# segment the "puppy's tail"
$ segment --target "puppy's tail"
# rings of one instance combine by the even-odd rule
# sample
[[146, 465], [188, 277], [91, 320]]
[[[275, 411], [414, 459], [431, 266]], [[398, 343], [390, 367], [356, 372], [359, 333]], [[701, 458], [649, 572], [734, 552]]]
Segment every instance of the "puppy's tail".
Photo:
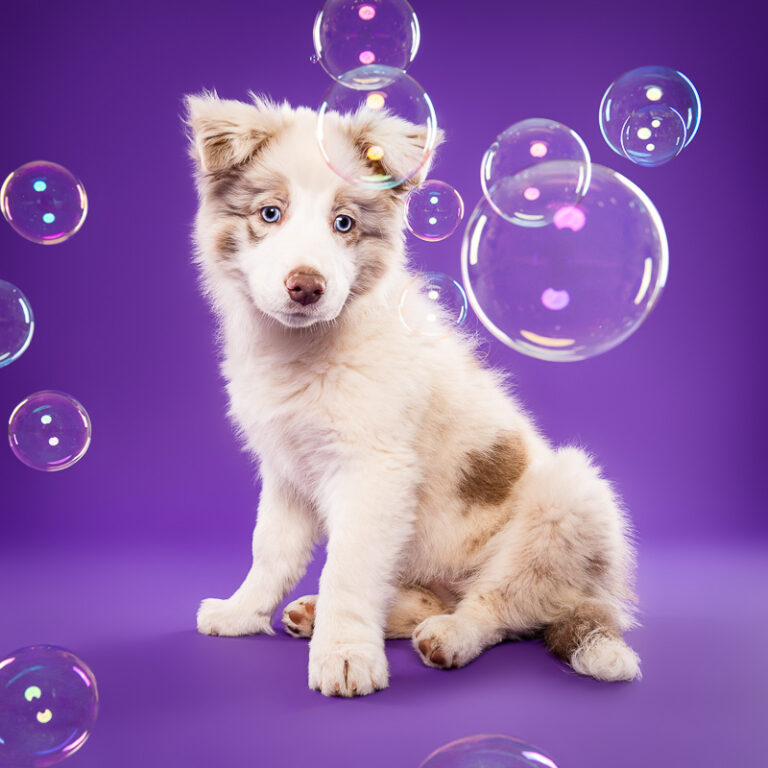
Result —
[[543, 636], [546, 645], [554, 655], [570, 664], [576, 672], [604, 681], [627, 681], [641, 677], [639, 656], [623, 639], [610, 609], [595, 603], [584, 603], [559, 618], [544, 629]]

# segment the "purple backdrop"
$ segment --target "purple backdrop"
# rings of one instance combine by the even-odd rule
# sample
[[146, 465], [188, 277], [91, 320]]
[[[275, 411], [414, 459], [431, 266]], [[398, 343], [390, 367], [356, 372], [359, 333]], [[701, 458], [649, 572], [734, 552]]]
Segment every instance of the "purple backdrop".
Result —
[[[581, 133], [596, 160], [625, 174], [647, 192], [663, 216], [670, 244], [671, 273], [664, 297], [644, 326], [619, 348], [588, 362], [555, 364], [526, 359], [487, 337], [491, 362], [514, 370], [521, 396], [556, 442], [576, 441], [592, 448], [629, 503], [639, 534], [644, 627], [631, 638], [645, 658], [645, 678], [640, 684], [605, 686], [569, 675], [535, 643], [498, 647], [460, 673], [423, 670], [405, 642], [391, 643], [393, 688], [366, 701], [327, 701], [305, 689], [306, 644], [283, 637], [228, 640], [198, 637], [192, 630], [198, 598], [230, 593], [245, 572], [258, 489], [226, 422], [211, 317], [197, 289], [188, 240], [196, 202], [180, 119], [182, 95], [205, 87], [241, 99], [249, 89], [316, 106], [330, 80], [310, 59], [312, 23], [319, 1], [113, 2], [54, 3], [31, 0], [3, 8], [0, 42], [3, 110], [0, 177], [31, 159], [49, 159], [67, 166], [84, 181], [92, 205], [84, 229], [69, 242], [48, 248], [26, 242], [0, 221], [0, 277], [19, 285], [33, 305], [37, 326], [32, 345], [19, 361], [0, 371], [0, 417], [33, 390], [53, 388], [70, 392], [88, 408], [94, 424], [93, 446], [81, 464], [51, 476], [29, 469], [0, 447], [0, 654], [36, 641], [65, 644], [92, 665], [102, 687], [103, 713], [92, 739], [70, 765], [205, 765], [247, 761], [269, 765], [413, 766], [444, 741], [482, 731], [504, 732], [537, 742], [567, 767], [736, 764], [758, 755], [757, 718], [766, 718], [766, 517], [761, 445], [764, 431], [762, 283], [768, 275], [761, 251], [763, 125], [757, 114], [765, 78], [760, 25], [746, 4], [517, 2], [483, 0], [462, 4], [416, 0], [424, 40], [410, 72], [429, 91], [448, 139], [432, 175], [456, 185], [470, 210], [479, 197], [479, 160], [496, 133], [516, 120], [536, 116], [558, 119]], [[659, 169], [642, 169], [616, 156], [601, 139], [596, 113], [603, 90], [620, 73], [643, 64], [666, 64], [682, 69], [699, 88], [703, 104], [702, 129], [680, 157]], [[410, 242], [415, 263], [458, 275], [459, 234], [440, 244]], [[317, 564], [301, 588], [311, 590]]]

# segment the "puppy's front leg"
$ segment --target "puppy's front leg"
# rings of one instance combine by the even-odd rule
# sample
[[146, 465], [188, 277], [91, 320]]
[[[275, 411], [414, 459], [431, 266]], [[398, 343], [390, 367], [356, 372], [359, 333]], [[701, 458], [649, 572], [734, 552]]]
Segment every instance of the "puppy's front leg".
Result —
[[394, 596], [399, 558], [412, 530], [415, 507], [415, 484], [412, 469], [405, 460], [387, 468], [378, 457], [369, 457], [369, 461], [356, 461], [356, 469], [339, 472], [330, 482], [323, 495], [328, 531], [327, 560], [321, 576], [309, 661], [309, 687], [327, 695], [353, 696], [369, 694], [388, 685], [388, 670], [384, 647], [384, 634], [388, 610]]
[[315, 520], [305, 505], [266, 465], [262, 463], [262, 486], [257, 519], [252, 542], [253, 563], [244, 581], [231, 597], [225, 600], [213, 598], [203, 600], [197, 615], [198, 632], [211, 635], [234, 636], [262, 633], [274, 634], [271, 624], [271, 616], [286, 593], [292, 589], [304, 573], [310, 557], [316, 529]]

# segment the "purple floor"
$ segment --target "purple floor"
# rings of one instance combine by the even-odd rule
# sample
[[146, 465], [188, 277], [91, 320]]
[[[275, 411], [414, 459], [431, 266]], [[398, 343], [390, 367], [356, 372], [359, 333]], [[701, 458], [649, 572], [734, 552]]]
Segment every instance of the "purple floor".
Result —
[[201, 596], [226, 596], [247, 567], [247, 545], [235, 553], [133, 548], [60, 547], [41, 545], [3, 551], [0, 561], [1, 606], [0, 646], [6, 650], [42, 641], [72, 648], [92, 666], [100, 686], [102, 709], [91, 739], [66, 765], [75, 768], [236, 765], [249, 753], [254, 766], [350, 766], [415, 768], [430, 751], [448, 741], [480, 732], [504, 732], [544, 746], [563, 768], [679, 766], [689, 768], [760, 765], [764, 755], [762, 727], [766, 723], [768, 684], [765, 645], [768, 634], [768, 549], [744, 545], [641, 551], [639, 588], [644, 613], [643, 626], [630, 639], [643, 658], [644, 680], [633, 684], [603, 684], [571, 674], [536, 642], [508, 644], [492, 649], [464, 670], [445, 672], [424, 668], [406, 641], [390, 642], [391, 688], [364, 700], [326, 699], [306, 688], [307, 643], [284, 635], [236, 639], [202, 637], [193, 630], [195, 607]]

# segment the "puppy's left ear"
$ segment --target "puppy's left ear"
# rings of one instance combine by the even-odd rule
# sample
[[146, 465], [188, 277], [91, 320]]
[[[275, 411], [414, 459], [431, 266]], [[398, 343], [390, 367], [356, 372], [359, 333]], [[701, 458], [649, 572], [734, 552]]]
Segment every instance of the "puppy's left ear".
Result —
[[272, 135], [269, 105], [259, 101], [254, 105], [234, 100], [219, 99], [215, 93], [204, 93], [200, 95], [191, 95], [186, 98], [187, 117], [186, 122], [190, 129], [190, 154], [202, 173], [214, 172], [232, 168], [247, 162]]
[[[353, 140], [362, 155], [363, 161], [375, 171], [397, 178], [402, 178], [418, 169], [413, 175], [394, 188], [394, 192], [405, 193], [424, 182], [433, 163], [435, 152], [444, 141], [445, 133], [438, 127], [430, 137], [427, 126], [414, 124], [400, 118], [390, 115], [372, 119], [364, 117], [363, 112], [353, 124]], [[370, 150], [376, 148], [375, 158], [381, 152], [380, 159], [372, 160]], [[433, 140], [431, 151], [425, 152], [425, 148], [431, 137]]]

